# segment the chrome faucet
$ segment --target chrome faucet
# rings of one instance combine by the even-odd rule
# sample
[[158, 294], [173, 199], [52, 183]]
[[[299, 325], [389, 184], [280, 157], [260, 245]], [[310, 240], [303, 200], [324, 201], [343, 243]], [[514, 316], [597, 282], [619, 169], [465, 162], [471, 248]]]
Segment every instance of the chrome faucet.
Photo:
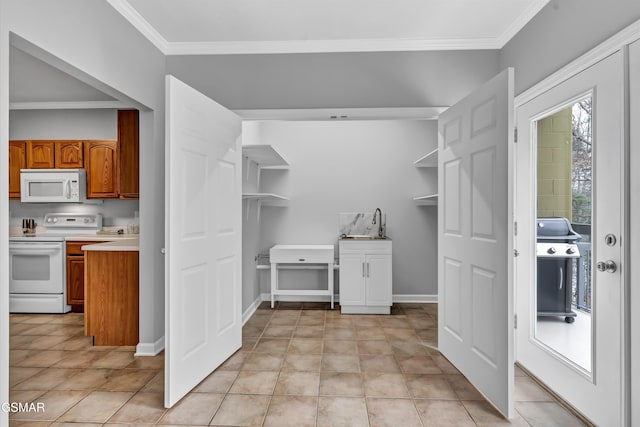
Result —
[[372, 223], [372, 224], [376, 224], [376, 217], [379, 212], [378, 232], [378, 236], [379, 238], [383, 238], [384, 237], [384, 233], [382, 221], [382, 212], [380, 208], [376, 208], [374, 212]]

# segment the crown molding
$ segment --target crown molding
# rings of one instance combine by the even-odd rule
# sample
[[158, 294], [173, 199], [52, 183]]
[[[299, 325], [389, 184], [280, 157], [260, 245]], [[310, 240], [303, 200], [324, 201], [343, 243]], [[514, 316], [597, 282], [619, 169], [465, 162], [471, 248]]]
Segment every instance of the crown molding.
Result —
[[106, 0], [110, 5], [126, 19], [144, 36], [157, 48], [164, 54], [166, 55], [169, 47], [169, 43], [144, 17], [126, 0]]
[[329, 108], [307, 109], [244, 109], [232, 110], [244, 120], [270, 120], [315, 121], [337, 121], [360, 120], [435, 120], [448, 107], [408, 107], [404, 108], [396, 107], [388, 108]]
[[338, 53], [371, 52], [420, 51], [465, 50], [495, 50], [501, 47], [499, 40], [494, 38], [484, 38], [482, 39], [443, 39], [439, 40], [425, 39], [354, 39], [332, 40], [293, 40], [271, 41], [240, 41], [218, 42], [169, 42], [166, 52], [167, 55], [219, 55], [242, 54], [285, 54], [308, 53]]
[[496, 40], [499, 45], [498, 49], [500, 49], [506, 45], [537, 13], [548, 4], [550, 0], [538, 0], [531, 3], [509, 26]]
[[132, 105], [117, 101], [72, 101], [68, 102], [9, 102], [9, 110], [41, 110], [64, 109], [117, 109], [130, 108]]

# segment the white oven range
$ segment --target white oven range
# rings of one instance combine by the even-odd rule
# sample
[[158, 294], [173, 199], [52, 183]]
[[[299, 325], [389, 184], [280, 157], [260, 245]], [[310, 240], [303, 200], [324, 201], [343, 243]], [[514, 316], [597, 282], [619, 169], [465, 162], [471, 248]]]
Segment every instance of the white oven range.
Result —
[[46, 231], [33, 235], [14, 237], [9, 238], [9, 268], [10, 284], [9, 307], [11, 313], [65, 313], [71, 310], [66, 299], [66, 254], [65, 237], [72, 235], [91, 235], [102, 229], [102, 214], [67, 214], [55, 213], [45, 215], [44, 224]]

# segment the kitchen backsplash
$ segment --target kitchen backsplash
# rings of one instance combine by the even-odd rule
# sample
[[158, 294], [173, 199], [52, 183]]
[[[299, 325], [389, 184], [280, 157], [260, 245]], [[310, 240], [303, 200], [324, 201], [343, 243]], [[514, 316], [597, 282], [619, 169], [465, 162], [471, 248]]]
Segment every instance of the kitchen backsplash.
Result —
[[65, 203], [61, 204], [47, 203], [22, 203], [16, 200], [9, 201], [10, 217], [10, 226], [21, 226], [22, 222], [22, 218], [34, 218], [39, 226], [43, 223], [44, 215], [48, 213], [80, 213], [92, 214], [99, 213], [103, 215], [103, 227], [116, 226], [126, 226], [134, 220], [135, 212], [139, 210], [139, 200], [106, 200], [100, 204], [81, 204]]
[[[348, 235], [371, 235], [378, 236], [378, 224], [373, 224], [374, 212], [364, 213], [355, 213], [339, 213], [339, 235], [345, 234]], [[386, 214], [382, 213], [382, 220], [383, 228], [386, 232]]]

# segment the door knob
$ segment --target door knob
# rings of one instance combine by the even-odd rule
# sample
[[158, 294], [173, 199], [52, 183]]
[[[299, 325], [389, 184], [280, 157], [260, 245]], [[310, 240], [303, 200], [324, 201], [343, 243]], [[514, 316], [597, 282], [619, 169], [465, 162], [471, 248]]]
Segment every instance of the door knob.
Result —
[[598, 271], [603, 272], [615, 273], [617, 270], [617, 266], [615, 262], [611, 260], [608, 260], [604, 262], [602, 261], [598, 262], [596, 266]]

